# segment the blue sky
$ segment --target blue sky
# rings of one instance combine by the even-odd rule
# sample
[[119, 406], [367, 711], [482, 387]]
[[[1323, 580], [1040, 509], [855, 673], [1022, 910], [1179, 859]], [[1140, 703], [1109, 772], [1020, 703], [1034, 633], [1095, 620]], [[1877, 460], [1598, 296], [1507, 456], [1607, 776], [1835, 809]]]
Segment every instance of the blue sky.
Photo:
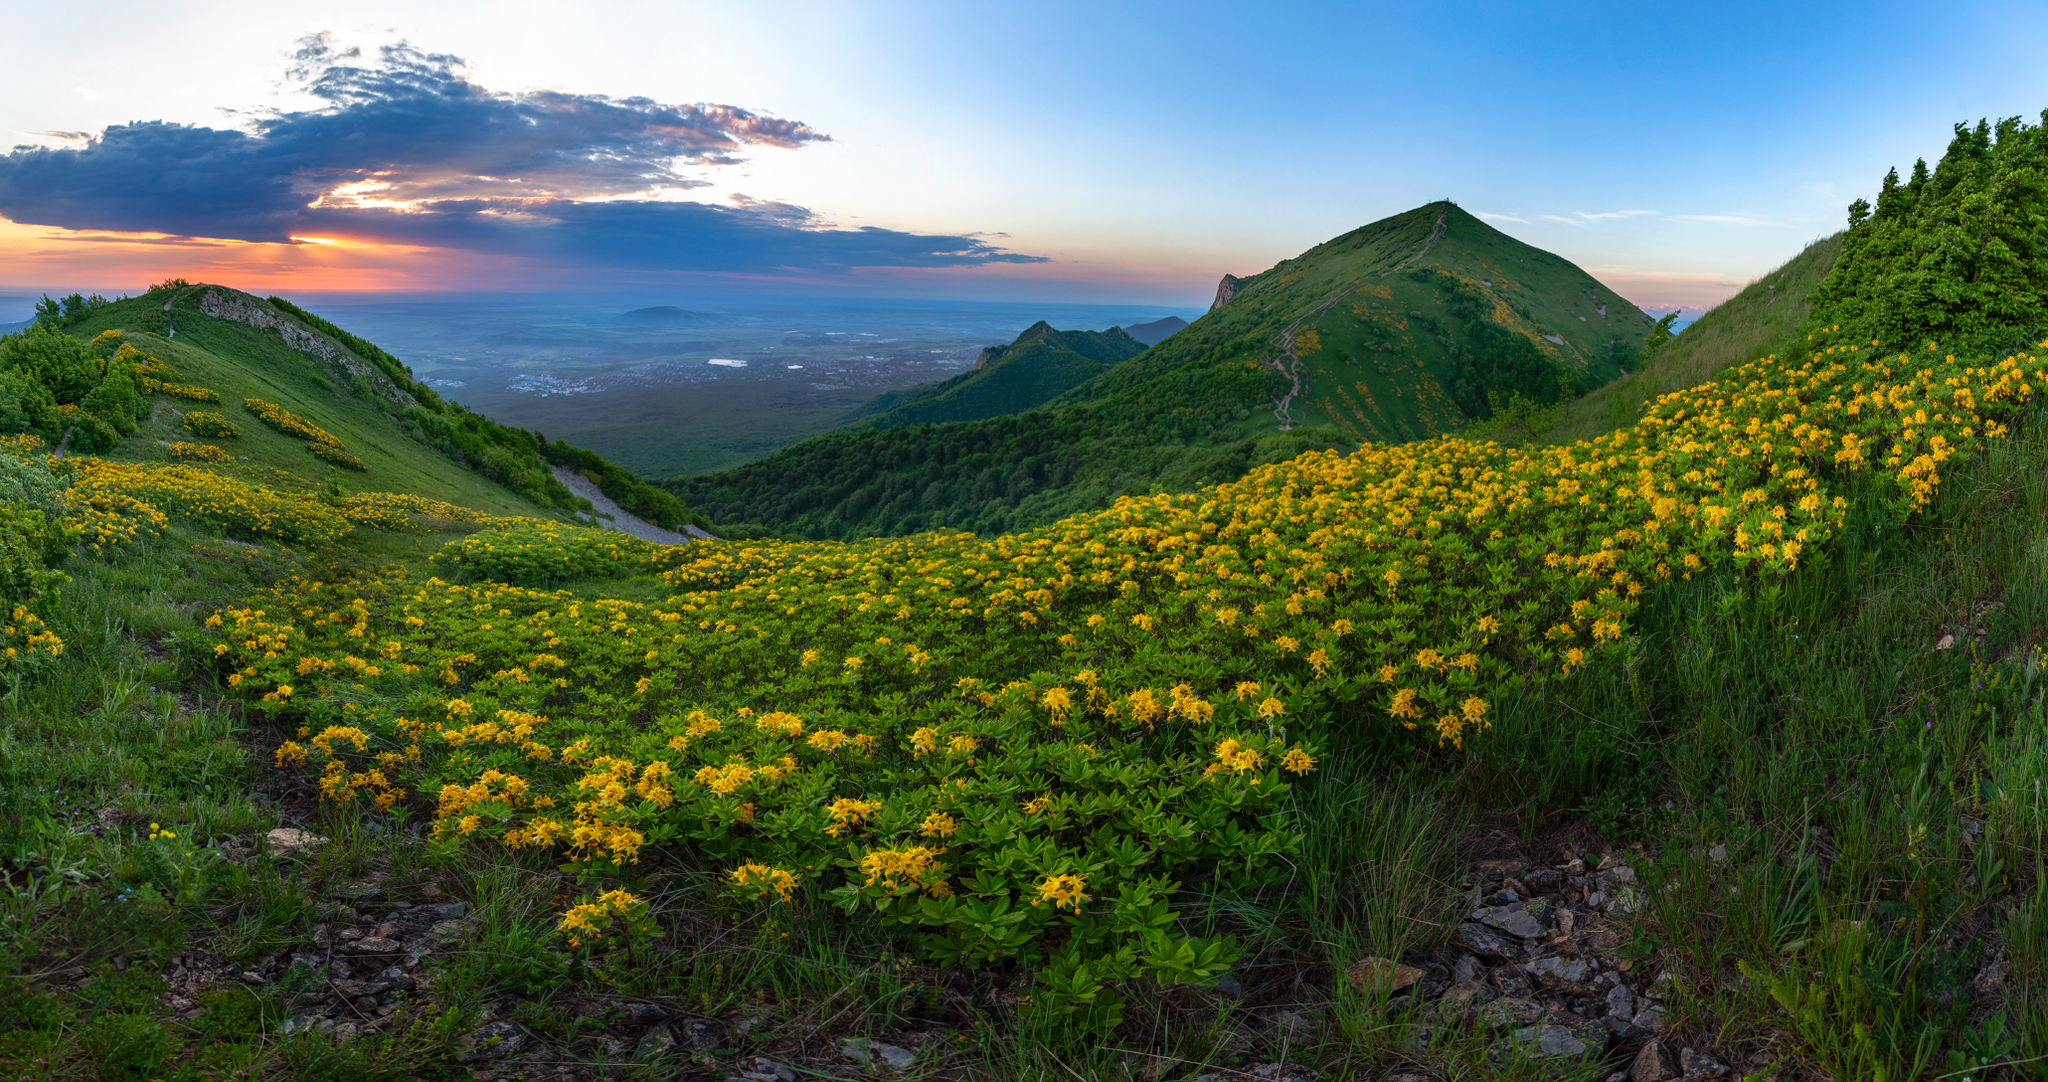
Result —
[[[1886, 168], [1940, 155], [1954, 121], [2042, 112], [2048, 79], [2033, 53], [2048, 27], [2043, 5], [965, 4], [235, 3], [83, 4], [16, 14], [14, 60], [0, 71], [0, 126], [33, 151], [0, 158], [0, 288], [134, 288], [166, 273], [258, 286], [333, 289], [512, 289], [721, 284], [931, 296], [1203, 304], [1220, 273], [1251, 273], [1355, 226], [1446, 195], [1520, 239], [1565, 254], [1641, 305], [1708, 305], [1841, 224], [1846, 203], [1873, 190]], [[158, 119], [195, 129], [120, 128]]]

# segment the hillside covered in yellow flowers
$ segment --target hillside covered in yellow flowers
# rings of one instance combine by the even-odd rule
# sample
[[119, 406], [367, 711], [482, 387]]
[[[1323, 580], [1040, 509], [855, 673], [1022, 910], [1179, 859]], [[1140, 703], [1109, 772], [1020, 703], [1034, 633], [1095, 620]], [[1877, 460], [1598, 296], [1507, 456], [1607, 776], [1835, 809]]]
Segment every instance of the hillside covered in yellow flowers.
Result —
[[[1940, 168], [1852, 209], [1838, 257], [1776, 348], [1665, 394], [1611, 432], [1545, 447], [1459, 435], [1309, 452], [1198, 491], [1135, 496], [1028, 531], [815, 541], [708, 541], [669, 548], [577, 524], [509, 459], [485, 502], [458, 491], [492, 469], [484, 448], [448, 453], [403, 405], [255, 391], [284, 354], [120, 357], [137, 327], [44, 327], [113, 367], [160, 363], [125, 399], [131, 424], [166, 424], [169, 400], [226, 408], [179, 413], [188, 439], [75, 453], [77, 417], [111, 415], [111, 391], [45, 440], [25, 421], [12, 443], [9, 781], [47, 794], [86, 784], [31, 748], [72, 739], [51, 708], [99, 687], [97, 719], [234, 717], [233, 730], [165, 755], [164, 781], [92, 792], [110, 808], [115, 861], [74, 881], [193, 925], [270, 888], [300, 907], [245, 935], [258, 1019], [311, 1018], [281, 985], [311, 935], [339, 956], [406, 953], [337, 946], [336, 897], [389, 908], [345, 943], [392, 942], [423, 883], [475, 902], [467, 955], [387, 1004], [362, 966], [341, 1001], [415, 1026], [363, 1041], [407, 1063], [473, 1062], [485, 1028], [574, 1048], [571, 996], [676, 1004], [720, 1025], [838, 1035], [814, 1001], [853, 986], [891, 1026], [987, 1025], [991, 1044], [930, 1053], [957, 1077], [993, 1077], [1135, 1041], [1184, 1066], [1214, 1063], [1217, 1028], [1309, 1002], [1326, 1016], [1308, 1053], [1317, 1064], [1419, 1062], [1434, 1070], [1579, 1070], [1526, 1042], [1435, 998], [1466, 986], [1465, 1004], [1592, 996], [1587, 980], [1463, 970], [1471, 920], [1545, 892], [1466, 861], [1484, 850], [1565, 854], [1554, 882], [1630, 853], [1631, 905], [1570, 901], [1603, 931], [1607, 985], [1661, 1000], [1656, 1023], [1814, 1077], [1910, 1077], [2031, 1054], [2048, 921], [2038, 870], [2044, 752], [2038, 638], [2048, 585], [2036, 566], [2040, 405], [2048, 386], [2039, 308], [2009, 298], [2048, 285], [2036, 187], [2042, 129], [2017, 123], [1959, 131]], [[43, 877], [84, 851], [59, 796], [9, 796], [7, 867]], [[322, 836], [326, 858], [220, 856], [280, 821]], [[154, 629], [142, 671], [188, 698], [84, 664], [133, 638], [123, 627]], [[239, 357], [227, 394], [199, 399], [177, 369]], [[2007, 968], [1995, 1007], [1957, 992], [1996, 950]], [[1569, 920], [1512, 949], [1576, 957]], [[242, 422], [278, 439], [263, 469], [237, 452]], [[19, 995], [0, 1004], [33, 1033], [55, 1007]], [[253, 1022], [252, 1055], [287, 1056], [292, 1036]], [[275, 793], [263, 804], [211, 805], [213, 785]], [[19, 965], [62, 946], [10, 930]], [[412, 419], [412, 448], [357, 435]], [[1951, 231], [1961, 214], [1997, 247]], [[1940, 273], [2003, 286], [1950, 290]]]

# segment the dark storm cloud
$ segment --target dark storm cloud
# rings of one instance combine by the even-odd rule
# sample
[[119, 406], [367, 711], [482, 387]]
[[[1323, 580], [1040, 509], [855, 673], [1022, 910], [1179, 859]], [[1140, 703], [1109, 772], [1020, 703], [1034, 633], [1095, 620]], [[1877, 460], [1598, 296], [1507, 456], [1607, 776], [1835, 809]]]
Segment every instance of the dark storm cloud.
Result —
[[514, 94], [490, 90], [468, 80], [461, 59], [398, 45], [381, 48], [373, 61], [322, 36], [302, 40], [289, 77], [324, 107], [256, 117], [244, 131], [152, 122], [112, 126], [76, 147], [17, 149], [0, 160], [0, 214], [18, 222], [82, 229], [282, 242], [296, 235], [331, 235], [613, 266], [740, 271], [1041, 261], [1004, 252], [973, 237], [827, 228], [802, 207], [738, 198], [730, 208], [643, 197], [707, 184], [686, 171], [735, 164], [746, 147], [796, 148], [830, 138], [800, 122], [718, 104], [671, 105], [647, 99], [542, 91]]

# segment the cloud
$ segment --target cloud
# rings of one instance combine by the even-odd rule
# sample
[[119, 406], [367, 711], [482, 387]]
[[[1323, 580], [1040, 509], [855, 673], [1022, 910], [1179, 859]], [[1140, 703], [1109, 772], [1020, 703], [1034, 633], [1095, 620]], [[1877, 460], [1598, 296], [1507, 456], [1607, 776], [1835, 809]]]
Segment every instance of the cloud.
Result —
[[1673, 220], [1748, 225], [1766, 225], [1770, 223], [1762, 219], [1738, 215], [1672, 215]]
[[1612, 219], [1624, 219], [1632, 217], [1654, 215], [1656, 211], [1636, 209], [1594, 213], [1580, 212], [1575, 212], [1579, 218], [1589, 221]]
[[287, 79], [322, 104], [313, 109], [255, 115], [241, 130], [155, 122], [112, 126], [89, 138], [56, 147], [19, 146], [0, 160], [0, 213], [12, 221], [84, 230], [288, 243], [295, 237], [325, 236], [563, 259], [581, 265], [751, 272], [883, 266], [926, 267], [1043, 260], [1008, 252], [977, 238], [874, 229], [838, 230], [803, 207], [739, 196], [728, 207], [681, 201], [677, 194], [709, 184], [702, 172], [741, 163], [748, 148], [796, 149], [831, 138], [806, 124], [720, 103], [677, 104], [549, 90], [513, 94], [471, 82], [462, 59], [396, 43], [365, 54], [320, 34], [300, 41]]
[[1477, 216], [1482, 219], [1507, 221], [1522, 224], [1532, 224], [1526, 219], [1511, 215], [1483, 212], [1476, 212]]
[[1582, 226], [1586, 223], [1581, 220], [1554, 215], [1547, 214], [1538, 216], [1542, 220], [1549, 221], [1571, 226]]

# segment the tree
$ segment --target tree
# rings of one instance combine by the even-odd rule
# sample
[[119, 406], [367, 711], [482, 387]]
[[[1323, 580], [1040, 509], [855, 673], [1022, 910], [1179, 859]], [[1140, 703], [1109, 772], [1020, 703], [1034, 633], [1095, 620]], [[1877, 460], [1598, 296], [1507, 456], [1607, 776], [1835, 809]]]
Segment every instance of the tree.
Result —
[[1643, 350], [1643, 357], [1645, 364], [1655, 355], [1658, 350], [1674, 336], [1672, 326], [1682, 310], [1675, 309], [1657, 320], [1647, 334]]

